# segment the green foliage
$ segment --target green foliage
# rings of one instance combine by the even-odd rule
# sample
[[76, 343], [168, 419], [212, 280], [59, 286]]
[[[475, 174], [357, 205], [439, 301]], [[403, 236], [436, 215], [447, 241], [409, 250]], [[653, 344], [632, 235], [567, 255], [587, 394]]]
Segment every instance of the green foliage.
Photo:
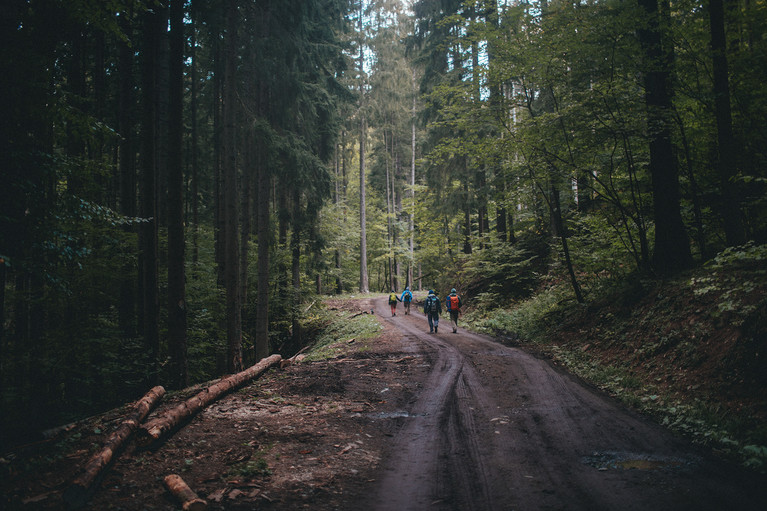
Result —
[[[495, 296], [496, 301], [518, 300], [529, 296], [538, 284], [538, 276], [545, 267], [543, 263], [546, 259], [548, 249], [545, 245], [521, 242], [514, 244], [491, 240], [489, 246], [472, 254], [463, 265], [463, 273], [466, 283], [462, 285], [468, 295], [483, 295]], [[534, 238], [528, 241], [535, 242]]]
[[[731, 247], [723, 251], [706, 263], [705, 267], [708, 271], [705, 275], [692, 277], [689, 281], [689, 287], [696, 296], [704, 297], [710, 294], [716, 296], [716, 315], [726, 314], [734, 324], [739, 325], [759, 307], [759, 301], [754, 299], [758, 296], [759, 285], [767, 276], [767, 270], [764, 265], [767, 260], [767, 245], [756, 245], [752, 242], [740, 247]], [[748, 271], [749, 278], [744, 279], [741, 271]]]
[[[512, 335], [520, 337], [534, 343], [542, 343], [546, 341], [547, 326], [551, 315], [561, 310], [562, 303], [570, 297], [571, 290], [565, 285], [557, 285], [538, 290], [533, 296], [526, 300], [512, 304], [512, 307], [504, 306], [498, 307], [497, 301], [495, 307], [470, 311], [465, 317], [465, 321], [473, 328], [479, 331], [497, 335]], [[477, 298], [479, 308], [483, 306], [488, 300], [480, 294]]]
[[310, 351], [307, 355], [307, 360], [322, 360], [335, 357], [345, 348], [348, 342], [352, 340], [356, 343], [361, 343], [378, 335], [382, 328], [376, 317], [371, 314], [354, 315], [350, 313], [345, 313], [341, 315], [333, 314], [327, 316], [329, 322], [317, 338]]
[[618, 278], [638, 269], [641, 264], [639, 250], [636, 242], [639, 232], [635, 229], [625, 230], [620, 227], [611, 224], [611, 219], [603, 215], [593, 214], [575, 215], [571, 223], [572, 230], [571, 241], [572, 255], [575, 267], [581, 272], [598, 277], [602, 275]]
[[233, 465], [229, 472], [229, 476], [246, 477], [266, 477], [271, 475], [271, 470], [265, 457], [271, 446], [257, 450], [255, 459], [251, 459]]

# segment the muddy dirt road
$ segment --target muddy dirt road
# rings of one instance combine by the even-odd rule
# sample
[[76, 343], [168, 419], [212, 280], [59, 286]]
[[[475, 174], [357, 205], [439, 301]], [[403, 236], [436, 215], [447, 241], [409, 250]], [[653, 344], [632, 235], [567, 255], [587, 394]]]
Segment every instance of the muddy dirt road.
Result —
[[638, 415], [529, 354], [460, 329], [455, 335], [443, 315], [439, 334], [429, 334], [425, 318], [415, 307], [411, 316], [405, 316], [400, 305], [397, 316], [392, 318], [385, 300], [376, 301], [376, 313], [402, 332], [405, 349], [419, 354], [428, 366], [428, 375], [408, 409], [402, 411], [403, 418], [384, 457], [371, 506], [379, 510], [542, 510], [546, 509], [587, 510], [710, 510], [767, 509], [767, 497], [761, 477], [747, 476]]

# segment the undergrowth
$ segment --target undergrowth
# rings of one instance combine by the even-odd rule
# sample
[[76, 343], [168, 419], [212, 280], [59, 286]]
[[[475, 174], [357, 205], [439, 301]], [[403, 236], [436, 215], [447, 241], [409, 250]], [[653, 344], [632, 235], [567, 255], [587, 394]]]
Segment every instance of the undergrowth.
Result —
[[325, 325], [318, 333], [317, 337], [307, 355], [306, 360], [313, 361], [329, 359], [337, 356], [343, 352], [347, 346], [353, 343], [358, 351], [365, 351], [364, 342], [377, 336], [383, 328], [374, 315], [370, 314], [345, 311], [325, 311], [321, 313]]
[[463, 320], [473, 330], [516, 341], [543, 353], [578, 376], [613, 395], [629, 406], [654, 417], [660, 423], [759, 471], [767, 471], [767, 426], [756, 412], [765, 410], [765, 367], [767, 302], [764, 298], [767, 288], [767, 246], [748, 245], [726, 250], [703, 266], [676, 278], [661, 281], [649, 275], [631, 275], [590, 285], [586, 304], [576, 304], [570, 286], [564, 281], [544, 287], [526, 300], [507, 303], [489, 293], [478, 295]]

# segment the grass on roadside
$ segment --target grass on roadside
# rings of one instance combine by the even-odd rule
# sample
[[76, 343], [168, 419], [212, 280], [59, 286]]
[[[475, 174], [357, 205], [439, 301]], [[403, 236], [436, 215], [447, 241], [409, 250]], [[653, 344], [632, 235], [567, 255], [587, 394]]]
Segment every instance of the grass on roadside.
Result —
[[326, 325], [320, 332], [314, 344], [307, 354], [306, 361], [313, 361], [324, 360], [337, 357], [349, 351], [349, 345], [354, 344], [354, 351], [362, 351], [366, 349], [365, 342], [376, 337], [382, 329], [381, 325], [375, 315], [354, 313], [344, 310], [324, 311]]

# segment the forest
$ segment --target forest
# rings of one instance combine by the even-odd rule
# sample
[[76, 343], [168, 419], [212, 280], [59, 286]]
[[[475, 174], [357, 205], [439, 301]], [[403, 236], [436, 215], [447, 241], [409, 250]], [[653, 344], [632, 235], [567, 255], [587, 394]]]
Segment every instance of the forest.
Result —
[[661, 280], [702, 265], [721, 254], [764, 254], [767, 232], [767, 8], [765, 1], [560, 0], [7, 0], [0, 18], [0, 156], [0, 445], [24, 440], [42, 430], [133, 400], [157, 383], [174, 390], [240, 370], [273, 353], [291, 356], [312, 340], [312, 317], [326, 295], [458, 288], [477, 311], [511, 306], [554, 284], [566, 290], [562, 299], [581, 304], [597, 298], [603, 285], [639, 275]]

